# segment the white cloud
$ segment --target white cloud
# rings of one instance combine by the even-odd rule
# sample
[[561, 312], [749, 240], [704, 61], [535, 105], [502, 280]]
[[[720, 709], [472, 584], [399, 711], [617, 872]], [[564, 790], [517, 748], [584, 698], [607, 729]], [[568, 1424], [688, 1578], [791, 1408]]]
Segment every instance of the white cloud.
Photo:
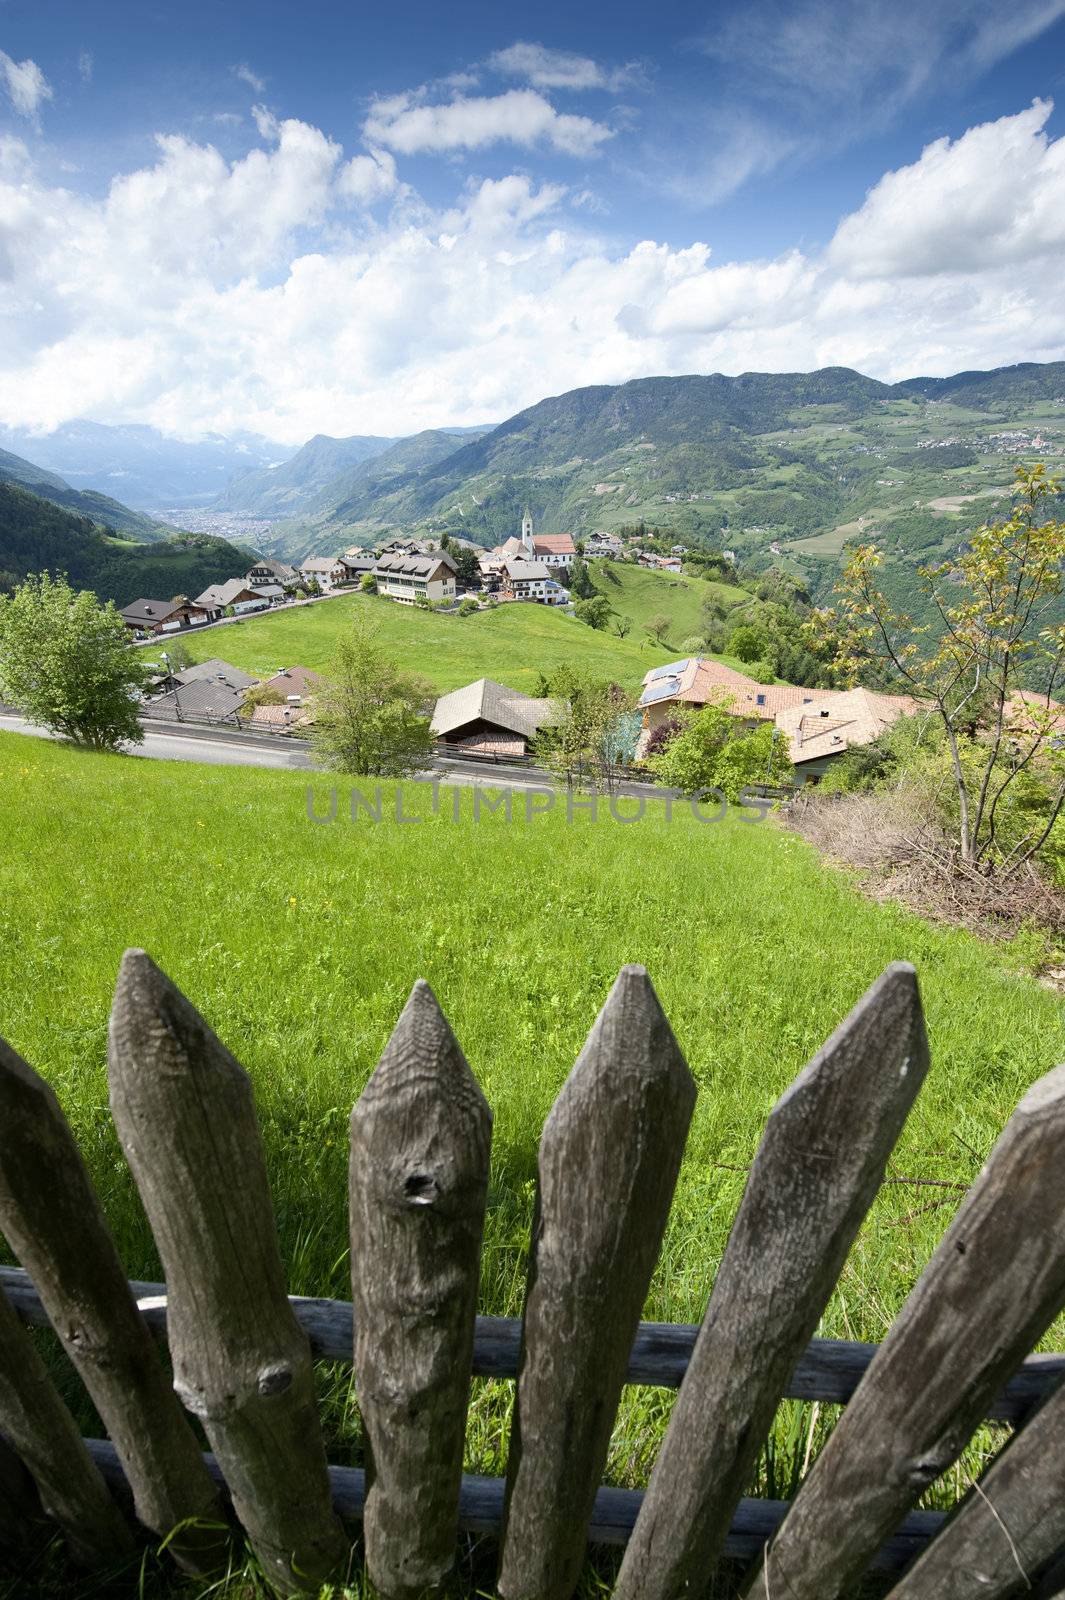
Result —
[[469, 97], [457, 96], [448, 103], [428, 104], [416, 94], [404, 94], [374, 101], [362, 132], [369, 142], [406, 154], [482, 149], [503, 142], [527, 147], [545, 145], [567, 155], [588, 157], [612, 136], [612, 130], [588, 117], [557, 112], [546, 98], [532, 89], [510, 90], [497, 96]]
[[15, 109], [20, 115], [35, 120], [43, 102], [52, 98], [52, 90], [39, 66], [31, 58], [18, 63], [0, 49], [0, 79]]
[[609, 70], [593, 59], [526, 41], [517, 41], [512, 45], [495, 53], [489, 58], [488, 65], [497, 72], [521, 78], [538, 88], [577, 90], [601, 89], [617, 92], [639, 78], [639, 69], [633, 64]]
[[250, 87], [258, 94], [264, 94], [266, 87], [266, 82], [260, 75], [254, 72], [250, 66], [245, 63], [241, 63], [233, 67], [233, 72], [236, 77]]
[[1035, 101], [1028, 111], [970, 129], [955, 142], [945, 137], [927, 146], [916, 163], [885, 175], [869, 193], [861, 209], [840, 223], [828, 253], [834, 265], [858, 277], [889, 277], [976, 273], [986, 268], [1057, 254], [1059, 262], [1065, 249], [1065, 140], [1049, 141], [1044, 128], [1053, 108], [1051, 101]]
[[931, 147], [913, 166], [885, 176], [822, 254], [792, 250], [764, 261], [718, 261], [705, 241], [678, 248], [650, 240], [622, 248], [595, 237], [583, 193], [515, 174], [465, 185], [452, 205], [434, 209], [404, 184], [393, 155], [379, 148], [352, 155], [308, 123], [264, 116], [262, 141], [235, 160], [185, 138], [161, 138], [152, 165], [117, 177], [100, 198], [51, 185], [36, 175], [25, 143], [0, 141], [0, 421], [44, 428], [77, 414], [109, 421], [145, 421], [182, 435], [250, 428], [293, 446], [315, 433], [404, 432], [435, 424], [501, 418], [547, 394], [654, 373], [804, 369], [841, 363], [887, 378], [1065, 356], [1065, 311], [1059, 268], [1065, 212], [1065, 140], [1048, 140], [1044, 107], [1038, 106]]
[[94, 70], [94, 57], [91, 51], [82, 50], [78, 58], [78, 72], [84, 83], [88, 83], [92, 81]]

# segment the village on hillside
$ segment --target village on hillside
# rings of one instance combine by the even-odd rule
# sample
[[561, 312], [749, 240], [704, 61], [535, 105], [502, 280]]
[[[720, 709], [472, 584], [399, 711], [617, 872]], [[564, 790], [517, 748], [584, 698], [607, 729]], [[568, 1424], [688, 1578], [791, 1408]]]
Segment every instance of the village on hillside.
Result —
[[171, 599], [139, 598], [121, 609], [122, 618], [136, 639], [170, 633], [307, 599], [327, 596], [357, 587], [403, 604], [448, 608], [470, 598], [479, 604], [516, 601], [566, 607], [572, 598], [564, 580], [577, 558], [627, 559], [652, 569], [680, 574], [685, 547], [676, 545], [668, 556], [642, 547], [639, 537], [599, 531], [578, 542], [568, 533], [534, 535], [531, 513], [524, 511], [520, 534], [487, 551], [467, 539], [445, 536], [444, 540], [397, 536], [369, 551], [355, 546], [335, 556], [309, 556], [297, 567], [278, 559], [260, 557], [245, 574], [211, 585], [196, 597], [178, 596]]
[[[467, 540], [394, 537], [371, 552], [354, 548], [334, 557], [309, 557], [298, 567], [273, 558], [259, 558], [245, 575], [211, 587], [194, 599], [137, 600], [119, 613], [136, 641], [164, 640], [215, 623], [302, 602], [359, 592], [446, 613], [512, 602], [568, 607], [572, 596], [564, 581], [578, 560], [603, 558], [679, 574], [686, 548], [677, 544], [668, 555], [644, 548], [639, 537], [599, 531], [578, 542], [568, 533], [536, 534], [527, 509], [519, 533], [487, 552]], [[867, 687], [815, 688], [778, 681], [767, 684], [711, 657], [693, 655], [649, 669], [635, 704], [635, 737], [617, 742], [617, 761], [652, 778], [646, 759], [667, 744], [689, 715], [713, 704], [726, 711], [743, 733], [770, 725], [773, 757], [791, 768], [798, 785], [816, 784], [848, 750], [876, 742], [898, 719], [922, 709], [911, 695], [882, 693]], [[174, 667], [165, 649], [141, 708], [148, 722], [202, 722], [258, 732], [306, 736], [312, 728], [321, 674], [296, 664], [258, 678], [220, 658]], [[539, 735], [560, 718], [557, 699], [528, 695], [485, 676], [444, 694], [426, 708], [439, 754], [477, 763], [534, 763]], [[1025, 696], [1019, 693], [1010, 704], [1014, 719], [1025, 715]], [[765, 787], [769, 787], [775, 761], [769, 760]], [[1065, 708], [1053, 707], [1065, 730]]]

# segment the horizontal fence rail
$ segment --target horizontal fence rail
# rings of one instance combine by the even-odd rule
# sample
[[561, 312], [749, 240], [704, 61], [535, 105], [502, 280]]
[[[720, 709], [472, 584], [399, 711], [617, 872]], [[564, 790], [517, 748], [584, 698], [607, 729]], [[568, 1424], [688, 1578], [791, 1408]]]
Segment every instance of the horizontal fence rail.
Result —
[[[723, 1552], [729, 1559], [746, 1562], [756, 1557], [781, 1526], [789, 1508], [789, 1502], [759, 1498], [745, 1498], [739, 1503]], [[598, 1490], [586, 1535], [590, 1545], [623, 1547], [629, 1538], [645, 1496], [642, 1491], [605, 1486]], [[928, 1547], [947, 1519], [945, 1512], [920, 1511], [911, 1513], [874, 1556], [869, 1569], [876, 1574], [897, 1574]], [[497, 1536], [502, 1525], [505, 1479], [465, 1473], [460, 1484], [458, 1526], [466, 1534]], [[334, 1510], [345, 1522], [360, 1522], [364, 1512], [366, 1474], [361, 1468], [328, 1467]], [[109, 1441], [86, 1439], [87, 1451], [107, 1485], [128, 1505], [132, 1498], [117, 1454]], [[224, 1495], [227, 1488], [216, 1459], [207, 1453], [204, 1462]]]
[[[781, 1398], [845, 1405], [852, 1397], [880, 1347], [872, 1343], [813, 1338], [781, 1391]], [[625, 1375], [627, 1384], [678, 1389], [683, 1381], [700, 1328], [698, 1324], [639, 1323]], [[1065, 1378], [1065, 1352], [1030, 1354], [987, 1408], [987, 1420], [1017, 1426], [1023, 1424]], [[325, 1298], [289, 1296], [294, 1315], [306, 1333], [316, 1360], [352, 1364], [353, 1310], [351, 1303]], [[521, 1319], [479, 1315], [476, 1319], [471, 1376], [512, 1380], [518, 1373], [522, 1326]], [[50, 1323], [29, 1274], [19, 1267], [0, 1266], [0, 1287], [25, 1323], [46, 1328]], [[167, 1336], [167, 1291], [164, 1283], [131, 1280], [129, 1286], [142, 1318], [159, 1337]]]
[[[353, 1565], [351, 1522], [362, 1522], [366, 1573], [384, 1600], [416, 1600], [446, 1591], [464, 1533], [498, 1540], [502, 1600], [570, 1600], [590, 1544], [623, 1547], [617, 1600], [699, 1600], [721, 1556], [749, 1565], [739, 1592], [753, 1600], [851, 1600], [872, 1573], [900, 1600], [992, 1600], [1063, 1593], [1065, 1353], [1028, 1355], [1065, 1304], [1065, 1067], [1042, 1077], [1021, 1100], [880, 1347], [813, 1337], [930, 1064], [914, 968], [889, 966], [769, 1114], [700, 1326], [641, 1323], [692, 1116], [696, 1086], [644, 968], [622, 969], [550, 1114], [540, 1144], [523, 1317], [475, 1315], [491, 1150], [491, 1110], [431, 989], [418, 982], [352, 1115], [349, 1191], [352, 1302], [287, 1295], [251, 1080], [197, 1011], [142, 950], [124, 956], [109, 1031], [108, 1068], [113, 1122], [153, 1231], [166, 1283], [127, 1281], [83, 1161], [51, 1088], [0, 1039], [0, 1230], [22, 1264], [0, 1267], [0, 1558], [15, 1558], [26, 1529], [58, 1524], [73, 1558], [88, 1566], [136, 1562], [138, 1532], [194, 1573], [222, 1574], [248, 1541], [274, 1591], [293, 1596], [346, 1580]], [[843, 1407], [790, 1502], [749, 1497], [760, 1451], [785, 1398]], [[602, 1485], [623, 1384], [679, 1390], [646, 1491]], [[511, 1380], [516, 1388], [505, 1479], [462, 1473], [471, 1377]], [[363, 1429], [365, 1469], [330, 1464], [314, 1391], [314, 1361], [349, 1365]], [[1016, 1430], [954, 1514], [913, 1509], [925, 1490], [956, 1463], [983, 1419]], [[111, 1437], [83, 1440], [26, 1328], [53, 1328]]]

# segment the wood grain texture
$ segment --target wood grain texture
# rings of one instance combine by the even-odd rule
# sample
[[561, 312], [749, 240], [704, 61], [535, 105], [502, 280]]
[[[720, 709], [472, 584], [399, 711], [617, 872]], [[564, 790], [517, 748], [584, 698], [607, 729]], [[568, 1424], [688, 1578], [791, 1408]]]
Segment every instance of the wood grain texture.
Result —
[[[31, 1474], [46, 1513], [61, 1527], [75, 1560], [87, 1566], [106, 1566], [134, 1549], [129, 1528], [92, 1460], [30, 1337], [5, 1297], [0, 1293], [0, 1430]], [[12, 1462], [7, 1458], [9, 1492], [15, 1492], [17, 1482]]]
[[993, 1462], [939, 1536], [892, 1590], [888, 1600], [968, 1600], [983, 1597], [994, 1600], [1032, 1591], [1036, 1579], [1065, 1545], [1065, 1389], [1059, 1389]]
[[694, 1105], [695, 1086], [643, 967], [623, 968], [545, 1125], [539, 1152], [539, 1180], [510, 1453], [499, 1589], [507, 1600], [564, 1600], [575, 1586], [634, 1336], [659, 1250]]
[[[853, 1341], [813, 1339], [802, 1353], [784, 1387], [783, 1397], [843, 1404], [851, 1398], [876, 1354], [877, 1346]], [[634, 1338], [626, 1373], [626, 1382], [675, 1388], [681, 1384], [700, 1330], [699, 1325], [641, 1323]], [[1065, 1354], [1038, 1353], [1027, 1358], [988, 1404], [987, 1418], [1021, 1425], [1065, 1376]], [[350, 1363], [353, 1349], [352, 1304], [320, 1298], [289, 1296], [289, 1302], [316, 1359]], [[506, 1378], [516, 1376], [520, 1349], [521, 1320], [478, 1315], [475, 1325], [473, 1375]], [[21, 1268], [0, 1266], [0, 1284], [23, 1320], [35, 1326], [49, 1323], [31, 1278]], [[141, 1318], [156, 1336], [165, 1337], [167, 1319], [166, 1284], [135, 1280], [128, 1285]]]
[[224, 1562], [227, 1545], [220, 1501], [203, 1464], [197, 1441], [176, 1399], [152, 1338], [135, 1310], [123, 1269], [85, 1165], [52, 1089], [0, 1038], [0, 1228], [33, 1279], [53, 1327], [89, 1393], [122, 1458], [134, 1492], [136, 1517], [161, 1540], [171, 1536], [170, 1551], [187, 1571], [208, 1574]]
[[455, 1563], [458, 1513], [491, 1142], [492, 1114], [427, 983], [417, 982], [380, 1061], [352, 1113], [350, 1153], [350, 1228], [356, 1389], [370, 1454], [364, 1524], [367, 1567], [376, 1588], [390, 1600], [402, 1600], [438, 1589]]
[[316, 1411], [310, 1346], [288, 1303], [250, 1080], [190, 1004], [142, 951], [128, 951], [123, 959], [111, 1019], [109, 1051], [111, 1111], [148, 1215], [167, 1277], [168, 1325], [175, 1389], [187, 1408], [201, 1418], [231, 1492], [233, 1506], [271, 1583], [284, 1593], [297, 1593], [345, 1572], [348, 1544], [332, 1511], [321, 1431]]
[[803, 1485], [747, 1594], [766, 1600], [834, 1600], [856, 1582], [872, 1554], [918, 1496], [958, 1457], [996, 1392], [1065, 1302], [1065, 1070], [1064, 1066], [1045, 1076], [1024, 1096]]
[[[753, 1560], [782, 1523], [788, 1508], [787, 1502], [763, 1499], [743, 1499], [736, 1510], [724, 1553], [735, 1561]], [[631, 1533], [643, 1497], [640, 1491], [603, 1487], [597, 1492], [588, 1529], [590, 1544], [622, 1547]], [[498, 1534], [503, 1514], [504, 1479], [464, 1474], [459, 1498], [459, 1525], [463, 1531], [476, 1534]], [[874, 1556], [870, 1569], [878, 1573], [897, 1574], [940, 1529], [946, 1519], [942, 1512], [917, 1512], [910, 1515]], [[345, 1521], [355, 1521], [363, 1515], [365, 1482], [363, 1470], [331, 1465], [329, 1472], [334, 1508]], [[87, 1440], [87, 1449], [118, 1499], [126, 1487], [119, 1460], [108, 1441]], [[222, 1490], [226, 1487], [214, 1456], [204, 1458]]]
[[706, 1316], [618, 1579], [617, 1600], [669, 1600], [699, 1589], [724, 1549], [731, 1521], [790, 1376], [831, 1295], [848, 1250], [884, 1176], [886, 1164], [928, 1067], [928, 1051], [914, 968], [898, 963], [888, 969], [782, 1097], [770, 1116], [715, 1281]]

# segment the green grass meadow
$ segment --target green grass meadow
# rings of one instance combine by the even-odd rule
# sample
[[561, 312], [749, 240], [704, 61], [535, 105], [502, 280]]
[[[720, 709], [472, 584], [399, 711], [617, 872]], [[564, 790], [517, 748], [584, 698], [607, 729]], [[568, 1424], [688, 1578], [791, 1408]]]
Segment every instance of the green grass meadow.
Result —
[[[705, 592], [719, 592], [724, 599], [738, 591], [698, 579], [682, 579], [626, 566], [620, 588], [598, 575], [596, 580], [619, 614], [631, 615], [636, 625], [624, 640], [610, 630], [594, 630], [558, 609], [532, 604], [508, 603], [467, 617], [424, 610], [377, 597], [352, 594], [324, 602], [257, 615], [200, 633], [187, 632], [181, 638], [196, 661], [217, 656], [246, 671], [265, 676], [296, 664], [324, 672], [356, 608], [375, 617], [383, 643], [405, 670], [424, 675], [441, 694], [486, 675], [531, 695], [536, 693], [539, 676], [565, 664], [581, 665], [594, 675], [614, 679], [635, 694], [647, 670], [676, 658], [678, 642], [698, 629], [699, 608]], [[665, 645], [658, 646], [641, 629], [655, 612], [671, 616], [673, 623]], [[744, 664], [724, 656], [716, 658], [742, 671]], [[144, 649], [154, 659], [155, 641]]]
[[624, 640], [607, 631], [595, 630], [552, 607], [512, 603], [466, 617], [432, 612], [377, 597], [353, 594], [306, 606], [278, 610], [181, 638], [196, 661], [218, 656], [247, 671], [259, 674], [298, 664], [323, 672], [355, 609], [372, 614], [379, 627], [382, 641], [405, 670], [425, 676], [441, 694], [486, 675], [527, 693], [535, 693], [540, 673], [568, 663], [580, 663], [596, 674], [615, 679], [635, 692], [649, 668], [672, 659], [670, 651], [633, 632]]
[[[181, 988], [248, 1070], [254, 1085], [290, 1291], [348, 1299], [346, 1166], [348, 1117], [417, 978], [430, 981], [496, 1115], [480, 1309], [515, 1316], [521, 1310], [538, 1138], [545, 1118], [621, 965], [646, 964], [699, 1088], [696, 1111], [662, 1255], [644, 1314], [655, 1321], [700, 1319], [763, 1124], [780, 1093], [890, 960], [915, 962], [926, 1008], [934, 1064], [891, 1165], [894, 1175], [968, 1183], [1024, 1090], [1065, 1056], [1065, 1013], [1057, 997], [1014, 969], [1010, 953], [862, 898], [850, 881], [773, 822], [700, 824], [679, 804], [667, 823], [661, 801], [628, 826], [583, 812], [568, 822], [563, 800], [546, 816], [472, 816], [473, 791], [459, 792], [457, 822], [448, 790], [435, 816], [427, 786], [402, 789], [407, 825], [394, 820], [395, 785], [383, 785], [385, 821], [347, 820], [343, 784], [336, 823], [310, 822], [304, 775], [89, 755], [14, 734], [0, 734], [0, 1032], [55, 1087], [91, 1169], [130, 1277], [157, 1278], [160, 1263], [110, 1123], [104, 1055], [109, 1006], [122, 949], [142, 945]], [[953, 1215], [957, 1194], [896, 1184], [880, 1191], [823, 1320], [822, 1335], [880, 1340]], [[645, 1483], [670, 1405], [666, 1391], [626, 1389], [608, 1473], [619, 1484]], [[756, 1478], [758, 1492], [786, 1493], [831, 1421], [831, 1409], [786, 1403]], [[510, 1385], [475, 1381], [468, 1439], [469, 1470], [503, 1472]], [[321, 1369], [320, 1386], [331, 1460], [362, 1461], [347, 1370]], [[989, 1432], [925, 1502], [950, 1504], [992, 1439]], [[491, 1554], [482, 1540], [463, 1555], [465, 1591], [491, 1584]], [[609, 1584], [612, 1556], [589, 1560], [587, 1593]], [[513, 613], [557, 620], [529, 606], [470, 621], [505, 630]], [[414, 623], [452, 627], [452, 622], [391, 608]], [[326, 812], [329, 783], [315, 779], [318, 810]], [[245, 1575], [226, 1594], [254, 1593]]]

